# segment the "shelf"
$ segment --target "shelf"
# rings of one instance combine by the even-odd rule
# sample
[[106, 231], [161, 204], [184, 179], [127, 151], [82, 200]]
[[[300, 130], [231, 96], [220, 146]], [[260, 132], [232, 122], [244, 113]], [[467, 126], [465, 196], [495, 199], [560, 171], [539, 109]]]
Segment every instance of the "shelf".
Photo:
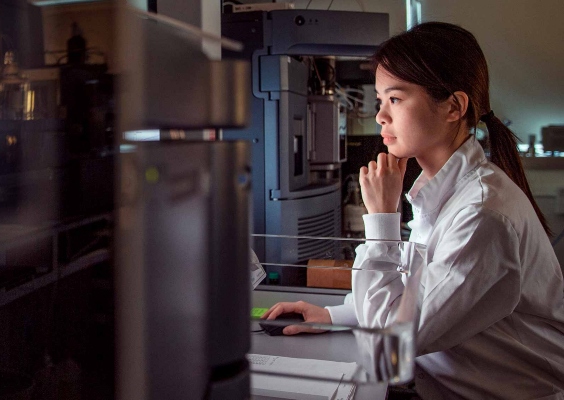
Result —
[[36, 277], [20, 285], [10, 289], [0, 288], [0, 307], [10, 303], [22, 297], [65, 277], [97, 264], [109, 260], [110, 253], [108, 249], [99, 249], [88, 254], [68, 264], [59, 266], [46, 274]]
[[60, 233], [64, 232], [83, 226], [104, 220], [111, 220], [111, 214], [108, 213], [81, 219], [67, 223], [49, 224], [38, 226], [32, 226], [13, 224], [0, 224], [0, 251], [4, 250], [12, 246], [35, 240], [57, 235]]
[[521, 157], [521, 160], [524, 170], [530, 169], [557, 170], [564, 169], [564, 157]]
[[108, 260], [111, 252], [106, 248], [97, 249], [85, 255], [65, 264], [59, 262], [58, 250], [59, 236], [71, 230], [106, 220], [111, 221], [111, 214], [102, 214], [97, 216], [86, 218], [63, 224], [57, 224], [42, 226], [0, 225], [0, 251], [8, 250], [13, 247], [40, 239], [51, 238], [53, 252], [52, 261], [52, 266], [49, 272], [25, 277], [25, 282], [13, 287], [0, 287], [0, 306], [3, 306], [52, 283], [60, 279], [92, 266]]

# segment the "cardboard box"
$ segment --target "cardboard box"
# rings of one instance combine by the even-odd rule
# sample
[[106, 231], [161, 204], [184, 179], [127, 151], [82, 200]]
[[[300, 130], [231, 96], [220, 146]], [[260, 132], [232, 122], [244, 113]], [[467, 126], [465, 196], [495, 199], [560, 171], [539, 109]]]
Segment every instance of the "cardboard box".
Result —
[[[310, 287], [328, 288], [345, 289], [351, 289], [351, 268], [353, 264], [353, 260], [342, 260], [320, 259], [312, 259], [308, 261], [307, 276], [307, 286]], [[349, 269], [332, 269], [336, 267], [347, 268]]]

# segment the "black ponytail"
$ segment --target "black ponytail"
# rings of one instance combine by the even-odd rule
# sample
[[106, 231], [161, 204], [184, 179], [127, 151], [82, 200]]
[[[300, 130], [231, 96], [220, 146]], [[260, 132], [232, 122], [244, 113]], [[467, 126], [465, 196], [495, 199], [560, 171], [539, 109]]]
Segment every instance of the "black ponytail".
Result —
[[531, 191], [521, 162], [521, 158], [517, 149], [517, 138], [513, 132], [496, 117], [492, 115], [490, 118], [482, 118], [486, 124], [488, 131], [488, 139], [487, 141], [490, 152], [490, 160], [506, 173], [511, 180], [525, 193], [532, 205], [548, 237], [553, 235], [544, 215], [535, 201]]

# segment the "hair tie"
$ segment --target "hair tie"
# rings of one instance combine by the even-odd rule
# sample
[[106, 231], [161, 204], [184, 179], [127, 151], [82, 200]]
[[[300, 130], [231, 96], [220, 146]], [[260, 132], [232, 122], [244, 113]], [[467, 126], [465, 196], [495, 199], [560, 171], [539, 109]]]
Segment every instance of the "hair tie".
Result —
[[495, 116], [493, 110], [490, 110], [489, 112], [485, 114], [480, 117], [480, 120], [486, 123], [487, 123]]

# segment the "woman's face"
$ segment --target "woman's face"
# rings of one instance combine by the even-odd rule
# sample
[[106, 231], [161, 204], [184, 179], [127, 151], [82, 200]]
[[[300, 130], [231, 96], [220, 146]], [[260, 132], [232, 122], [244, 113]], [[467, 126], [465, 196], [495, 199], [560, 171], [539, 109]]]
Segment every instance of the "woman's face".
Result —
[[399, 80], [381, 67], [378, 67], [376, 73], [376, 82], [375, 86], [380, 109], [376, 116], [376, 122], [382, 126], [381, 133], [384, 143], [388, 148], [388, 152], [399, 158], [416, 158], [424, 171], [428, 172], [434, 175], [448, 159], [455, 149], [451, 149], [455, 133], [452, 129], [452, 125], [448, 120], [448, 102], [436, 103], [421, 86]]

